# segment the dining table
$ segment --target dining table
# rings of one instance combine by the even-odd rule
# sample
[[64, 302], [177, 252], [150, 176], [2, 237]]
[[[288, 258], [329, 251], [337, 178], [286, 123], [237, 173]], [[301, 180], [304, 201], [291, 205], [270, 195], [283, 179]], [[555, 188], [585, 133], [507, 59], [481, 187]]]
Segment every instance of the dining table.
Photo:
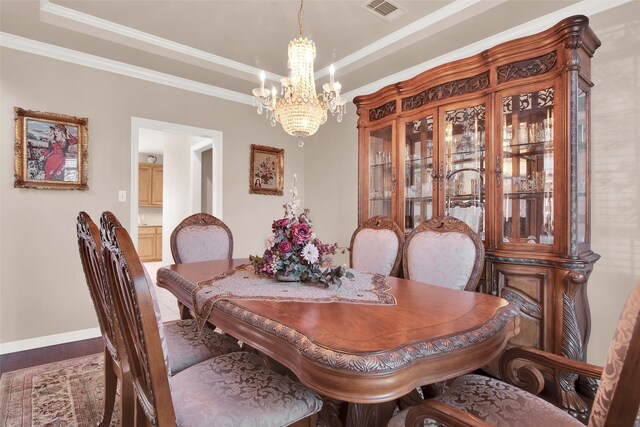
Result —
[[[372, 275], [384, 287], [380, 296], [387, 298], [383, 303], [354, 302], [339, 296], [351, 283], [345, 277], [341, 286], [333, 291], [338, 296], [325, 301], [313, 302], [296, 300], [237, 297], [228, 292], [214, 301], [205, 313], [206, 320], [243, 343], [285, 366], [305, 385], [323, 396], [325, 403], [320, 416], [327, 425], [383, 425], [390, 416], [397, 399], [424, 385], [437, 383], [481, 368], [500, 355], [510, 337], [518, 333], [519, 311], [514, 305], [501, 298], [481, 293], [457, 290], [407, 279]], [[227, 259], [171, 265], [158, 270], [157, 285], [171, 292], [184, 307], [194, 310], [194, 292], [203, 287], [215, 285], [215, 281], [251, 267], [248, 259]], [[260, 285], [263, 296], [268, 290], [268, 285]], [[315, 286], [292, 282], [289, 286]], [[346, 402], [347, 410], [340, 406], [340, 402]]]

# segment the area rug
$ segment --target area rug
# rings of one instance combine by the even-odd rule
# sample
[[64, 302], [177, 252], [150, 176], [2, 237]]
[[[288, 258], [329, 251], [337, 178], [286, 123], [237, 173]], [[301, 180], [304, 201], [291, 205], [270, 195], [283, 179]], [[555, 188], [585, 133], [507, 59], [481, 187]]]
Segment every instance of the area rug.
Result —
[[[17, 426], [94, 426], [102, 418], [104, 389], [103, 354], [97, 354], [4, 373], [0, 379], [0, 426], [12, 427]], [[116, 409], [111, 425], [118, 425], [119, 415]]]

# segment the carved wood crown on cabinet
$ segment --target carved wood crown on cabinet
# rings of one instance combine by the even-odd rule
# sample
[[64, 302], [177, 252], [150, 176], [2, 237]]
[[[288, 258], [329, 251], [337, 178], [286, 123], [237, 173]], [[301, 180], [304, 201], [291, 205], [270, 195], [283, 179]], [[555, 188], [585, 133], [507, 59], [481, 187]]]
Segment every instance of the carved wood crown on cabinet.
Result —
[[[590, 249], [590, 127], [591, 57], [601, 44], [583, 16], [572, 16], [543, 32], [498, 45], [476, 55], [439, 66], [416, 76], [354, 99], [358, 112], [359, 176], [358, 219], [360, 225], [373, 215], [389, 216], [406, 234], [433, 217], [448, 215], [464, 220], [481, 236], [485, 247], [485, 263], [478, 290], [505, 298], [521, 309], [520, 333], [512, 342], [583, 360], [586, 354], [590, 328], [590, 315], [586, 290], [589, 275], [599, 256]], [[575, 377], [548, 372], [558, 389], [557, 399], [572, 414], [585, 420], [587, 407], [574, 391]], [[593, 384], [583, 382], [580, 390], [593, 390]]]

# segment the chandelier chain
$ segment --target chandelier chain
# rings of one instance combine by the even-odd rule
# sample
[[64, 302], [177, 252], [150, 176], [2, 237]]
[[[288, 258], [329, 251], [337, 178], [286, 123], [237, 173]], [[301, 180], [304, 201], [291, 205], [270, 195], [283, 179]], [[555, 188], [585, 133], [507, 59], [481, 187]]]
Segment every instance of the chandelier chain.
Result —
[[304, 0], [301, 0], [301, 3], [298, 15], [298, 19], [299, 33], [300, 37], [304, 37], [303, 25], [302, 24], [304, 15], [303, 8], [303, 4]]

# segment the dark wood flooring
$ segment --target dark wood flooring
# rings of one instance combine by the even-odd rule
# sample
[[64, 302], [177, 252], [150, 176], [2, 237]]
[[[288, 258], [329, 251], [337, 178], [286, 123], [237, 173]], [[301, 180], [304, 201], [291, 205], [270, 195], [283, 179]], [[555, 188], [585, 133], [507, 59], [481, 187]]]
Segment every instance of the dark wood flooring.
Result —
[[0, 355], [0, 375], [6, 372], [40, 365], [102, 352], [104, 348], [102, 336], [96, 338], [90, 339], [24, 351]]

